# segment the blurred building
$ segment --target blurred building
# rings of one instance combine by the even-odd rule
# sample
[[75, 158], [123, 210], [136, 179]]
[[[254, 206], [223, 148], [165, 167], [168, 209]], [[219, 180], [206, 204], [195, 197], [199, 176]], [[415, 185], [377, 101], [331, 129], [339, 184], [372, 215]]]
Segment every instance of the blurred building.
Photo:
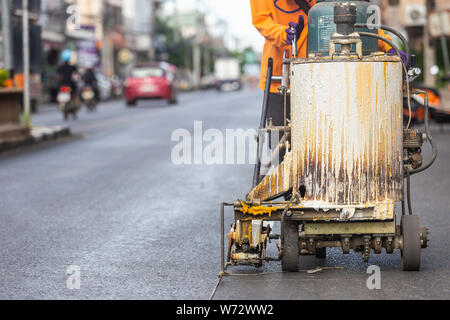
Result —
[[427, 18], [430, 11], [435, 11], [450, 10], [450, 0], [379, 0], [383, 11], [382, 16], [383, 23], [397, 28], [403, 29], [412, 41], [413, 39], [423, 35], [423, 30], [427, 23]]
[[107, 0], [104, 2], [103, 15], [103, 19], [104, 35], [101, 47], [102, 49], [102, 69], [105, 74], [109, 76], [116, 74], [122, 75], [124, 72], [124, 64], [120, 62], [120, 54], [122, 51], [127, 49], [124, 32], [125, 30], [123, 12], [123, 6], [125, 1], [121, 0]]
[[125, 30], [125, 38], [127, 47], [135, 54], [135, 59], [138, 61], [148, 61], [151, 55], [152, 43], [151, 35], [152, 29], [152, 18], [153, 0], [128, 0], [123, 2], [123, 14]]
[[104, 1], [92, 0], [73, 0], [71, 1], [66, 1], [67, 6], [72, 6], [74, 11], [68, 10], [67, 18], [65, 26], [65, 33], [66, 39], [65, 47], [77, 52], [77, 63], [79, 67], [101, 68], [101, 44], [104, 37], [103, 28], [103, 7]]
[[59, 57], [59, 54], [62, 49], [68, 48], [77, 53], [77, 57], [78, 65], [82, 67], [92, 67], [100, 69], [106, 74], [114, 74], [115, 70], [117, 66], [116, 62], [117, 52], [125, 46], [122, 9], [123, 4], [123, 0], [42, 0], [41, 5], [43, 13], [40, 20], [43, 30], [42, 35], [43, 45], [43, 49], [51, 59], [50, 64], [53, 64], [53, 57]]
[[64, 8], [65, 10], [64, 0], [54, 0], [50, 1], [41, 1], [41, 14], [39, 23], [42, 27], [42, 31], [41, 35], [42, 39], [42, 48], [46, 57], [48, 56], [50, 60], [50, 64], [56, 63], [58, 54], [64, 46], [65, 42], [65, 19]]
[[54, 101], [56, 100], [58, 80], [56, 73], [59, 63], [60, 55], [65, 45], [65, 4], [64, 0], [43, 0], [41, 3], [41, 14], [39, 22], [42, 28], [42, 63], [43, 67], [42, 74], [42, 78], [43, 92], [48, 95], [47, 99]]
[[122, 12], [123, 0], [42, 0], [41, 5], [43, 13], [40, 20], [43, 29], [42, 38], [45, 70], [43, 74], [44, 93], [50, 93], [50, 100], [55, 100], [58, 85], [56, 71], [59, 64], [61, 51], [65, 49], [70, 49], [76, 53], [78, 66], [82, 68], [94, 68], [109, 76], [120, 73], [120, 64], [118, 60], [118, 52], [126, 46], [124, 37], [123, 16]]
[[[55, 101], [58, 88], [57, 68], [61, 63], [62, 50], [69, 49], [75, 53], [77, 65], [82, 68], [94, 68], [109, 77], [115, 75], [126, 76], [128, 70], [134, 63], [145, 62], [157, 59], [167, 61], [172, 57], [180, 67], [185, 70], [195, 87], [199, 86], [202, 78], [212, 74], [212, 65], [216, 56], [226, 56], [228, 52], [225, 43], [226, 28], [219, 24], [213, 27], [206, 24], [205, 13], [195, 10], [178, 14], [163, 16], [161, 11], [165, 0], [30, 0], [30, 7], [39, 6], [40, 15], [32, 15], [38, 22], [40, 43], [34, 50], [43, 53], [37, 64], [39, 71], [35, 72], [42, 80], [43, 98]], [[13, 7], [21, 4], [23, 0], [9, 0]], [[173, 37], [170, 30], [175, 30], [175, 37]], [[168, 41], [173, 51], [169, 51]]]
[[223, 42], [219, 39], [214, 39], [211, 35], [210, 31], [206, 23], [205, 14], [196, 10], [173, 14], [166, 18], [170, 27], [176, 30], [180, 35], [189, 45], [189, 53], [185, 55], [186, 59], [185, 63], [186, 69], [185, 71], [192, 82], [193, 88], [198, 88], [202, 83], [203, 78], [207, 78], [211, 73], [211, 63], [213, 60], [212, 53], [213, 55], [212, 49], [218, 50], [223, 46]]
[[[448, 56], [448, 50], [446, 36], [448, 39], [448, 33], [441, 38], [441, 30], [447, 30], [450, 28], [448, 19], [450, 8], [450, 0], [381, 0], [382, 14], [382, 22], [397, 29], [401, 30], [408, 39], [411, 47], [414, 52], [418, 54], [423, 62], [424, 74], [424, 81], [426, 85], [434, 86], [436, 82], [436, 76], [431, 70], [437, 66], [437, 56]], [[441, 20], [440, 15], [445, 13], [446, 18]], [[446, 52], [437, 52], [437, 47]]]

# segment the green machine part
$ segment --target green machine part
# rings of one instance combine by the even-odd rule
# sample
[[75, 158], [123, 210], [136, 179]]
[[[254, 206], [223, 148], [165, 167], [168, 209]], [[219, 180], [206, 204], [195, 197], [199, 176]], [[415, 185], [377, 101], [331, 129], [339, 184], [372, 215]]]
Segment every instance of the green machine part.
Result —
[[[329, 45], [330, 39], [334, 32], [336, 32], [336, 26], [334, 22], [334, 6], [338, 3], [350, 2], [356, 5], [357, 9], [357, 23], [376, 23], [377, 20], [375, 19], [380, 11], [379, 7], [367, 1], [330, 0], [317, 0], [317, 4], [310, 9], [308, 17], [308, 54], [315, 54], [319, 53], [323, 56], [329, 56]], [[372, 39], [367, 37], [363, 37], [363, 55], [370, 55], [370, 53], [379, 51], [377, 39]], [[361, 31], [375, 33], [379, 32], [377, 29], [355, 28], [356, 32]], [[352, 50], [355, 50], [354, 45]]]

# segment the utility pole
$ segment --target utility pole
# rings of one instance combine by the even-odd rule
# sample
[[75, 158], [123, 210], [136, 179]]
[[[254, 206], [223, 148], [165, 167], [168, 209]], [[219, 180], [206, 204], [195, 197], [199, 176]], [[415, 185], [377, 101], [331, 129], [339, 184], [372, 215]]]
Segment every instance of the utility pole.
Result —
[[225, 39], [227, 34], [228, 26], [227, 22], [224, 20], [219, 18], [216, 23], [216, 25], [215, 29], [218, 30], [217, 33], [217, 38], [222, 40], [223, 41], [223, 45], [219, 53], [219, 56], [224, 56], [225, 54], [225, 48], [224, 50], [225, 43]]
[[440, 38], [445, 68], [445, 77], [448, 77], [450, 74], [450, 60], [446, 37], [444, 31], [444, 16], [443, 18], [444, 13], [442, 9], [438, 14], [439, 14], [440, 34]]
[[1, 0], [1, 22], [2, 28], [3, 48], [3, 52], [4, 68], [10, 72], [10, 77], [13, 77], [12, 73], [14, 65], [14, 60], [12, 51], [12, 39], [11, 34], [12, 36], [11, 19], [11, 8], [9, 0]]
[[156, 22], [156, 15], [155, 13], [157, 4], [155, 0], [150, 0], [150, 11], [151, 9], [150, 18], [150, 45], [149, 56], [151, 61], [155, 60], [156, 56], [155, 43], [155, 38], [156, 34], [155, 30]]
[[434, 45], [433, 47], [433, 42], [429, 30], [429, 23], [430, 13], [434, 10], [435, 4], [435, 0], [427, 0], [426, 3], [427, 16], [426, 23], [423, 34], [424, 52], [424, 86], [434, 87], [436, 84], [436, 76], [431, 74], [430, 70], [436, 63], [436, 53]]
[[115, 66], [114, 61], [114, 56], [113, 52], [114, 50], [112, 41], [109, 35], [111, 31], [113, 25], [115, 21], [113, 21], [109, 14], [108, 7], [108, 3], [106, 0], [102, 0], [102, 7], [101, 11], [102, 23], [102, 37], [101, 60], [101, 66], [103, 73], [109, 76], [116, 74]]
[[200, 42], [203, 35], [203, 31], [202, 29], [203, 27], [200, 22], [201, 17], [201, 13], [197, 10], [194, 14], [196, 15], [195, 20], [196, 18], [196, 33], [193, 39], [193, 79], [194, 89], [198, 89], [200, 83], [201, 73], [201, 47]]
[[196, 90], [199, 86], [201, 73], [201, 50], [200, 45], [198, 39], [194, 39], [193, 54], [193, 83]]
[[[211, 72], [210, 73], [211, 57], [211, 47], [209, 43], [205, 46], [204, 51], [204, 60], [203, 58], [204, 63], [204, 67], [203, 72], [205, 76], [209, 76]], [[209, 38], [208, 41], [210, 41]]]
[[22, 0], [22, 27], [23, 35], [22, 33], [23, 41], [23, 57], [24, 79], [24, 93], [23, 97], [24, 113], [24, 119], [26, 127], [31, 127], [30, 104], [30, 59], [29, 36], [29, 13], [28, 0]]
[[193, 61], [193, 84], [195, 89], [199, 89], [198, 88], [200, 84], [201, 72], [202, 65], [201, 67], [201, 38], [204, 35], [203, 24], [201, 23], [202, 15], [201, 11], [199, 10], [200, 4], [200, 0], [196, 0], [196, 9], [194, 13], [195, 15], [195, 25], [196, 33], [193, 39], [193, 53], [192, 57]]
[[179, 42], [181, 37], [180, 34], [179, 19], [179, 15], [177, 5], [177, 0], [173, 0], [173, 5], [174, 27], [174, 38], [176, 43], [178, 43]]

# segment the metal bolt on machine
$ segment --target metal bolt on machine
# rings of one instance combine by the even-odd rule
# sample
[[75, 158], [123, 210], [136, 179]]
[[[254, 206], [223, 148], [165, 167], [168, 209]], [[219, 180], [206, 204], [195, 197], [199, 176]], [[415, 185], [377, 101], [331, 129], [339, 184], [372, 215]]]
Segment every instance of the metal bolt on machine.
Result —
[[[366, 32], [369, 26], [361, 23], [359, 11], [367, 7], [363, 2], [327, 1], [315, 10], [332, 10], [332, 19], [320, 19], [320, 13], [310, 10], [309, 37], [315, 37], [314, 30], [321, 30], [316, 24], [320, 22], [328, 31], [328, 51], [323, 53], [323, 43], [309, 46], [307, 58], [297, 58], [295, 39], [290, 54], [286, 52], [283, 61], [283, 75], [272, 76], [273, 61], [269, 60], [265, 94], [260, 129], [258, 156], [252, 189], [244, 199], [222, 204], [222, 271], [229, 265], [250, 265], [259, 267], [270, 261], [281, 261], [283, 271], [296, 272], [299, 268], [299, 255], [314, 255], [320, 259], [326, 258], [326, 248], [339, 247], [345, 255], [351, 251], [360, 252], [364, 261], [368, 261], [372, 253], [381, 254], [383, 247], [388, 254], [400, 249], [403, 271], [420, 271], [421, 249], [428, 247], [428, 229], [420, 225], [418, 216], [412, 212], [410, 189], [410, 176], [428, 169], [436, 158], [436, 147], [429, 130], [427, 114], [425, 118], [425, 133], [404, 126], [402, 111], [404, 97], [408, 102], [413, 94], [427, 94], [422, 91], [411, 92], [409, 84], [421, 72], [415, 66], [406, 41], [399, 33], [389, 27], [377, 26], [396, 35], [404, 42], [408, 56], [407, 65], [402, 62], [398, 48], [390, 41], [379, 36], [377, 32]], [[290, 95], [291, 107], [290, 121], [285, 116], [285, 126], [273, 127], [266, 114], [269, 89], [272, 81], [280, 82], [279, 95]], [[284, 150], [284, 161], [270, 171], [261, 162], [262, 134], [274, 131], [281, 132], [282, 137], [278, 146], [272, 148], [272, 160], [277, 159], [280, 150]], [[224, 209], [227, 205], [234, 208], [234, 220], [225, 245]], [[373, 48], [373, 40], [387, 41], [398, 55], [383, 54]], [[433, 158], [424, 165], [420, 149], [426, 140], [432, 145]], [[267, 245], [272, 239], [278, 242], [278, 257], [267, 257]], [[281, 234], [274, 235], [267, 221], [281, 221]], [[395, 209], [399, 203], [402, 208], [401, 220], [397, 221]]]

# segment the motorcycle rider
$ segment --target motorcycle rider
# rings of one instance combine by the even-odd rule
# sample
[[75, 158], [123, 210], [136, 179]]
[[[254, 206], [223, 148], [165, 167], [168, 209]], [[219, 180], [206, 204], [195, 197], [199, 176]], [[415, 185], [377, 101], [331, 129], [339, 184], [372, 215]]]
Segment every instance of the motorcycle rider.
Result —
[[98, 83], [94, 70], [91, 68], [87, 68], [85, 72], [83, 73], [82, 78], [83, 81], [85, 86], [87, 86], [91, 87], [95, 95], [95, 98], [96, 102], [99, 102], [100, 100], [99, 94]]
[[72, 52], [69, 50], [64, 50], [61, 55], [61, 59], [63, 63], [58, 69], [57, 71], [59, 78], [59, 88], [66, 86], [71, 88], [71, 95], [72, 101], [78, 101], [77, 94], [77, 85], [75, 81], [75, 78], [78, 72], [78, 69], [76, 65], [72, 65], [70, 62], [72, 58]]

